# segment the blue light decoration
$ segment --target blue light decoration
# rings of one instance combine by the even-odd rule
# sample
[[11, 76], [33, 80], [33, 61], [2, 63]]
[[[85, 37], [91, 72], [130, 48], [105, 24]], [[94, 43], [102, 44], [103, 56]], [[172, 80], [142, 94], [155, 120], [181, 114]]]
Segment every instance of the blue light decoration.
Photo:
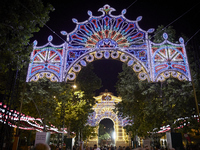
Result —
[[182, 81], [183, 80], [187, 80], [191, 81], [191, 77], [189, 67], [183, 38], [180, 38], [179, 40], [181, 44], [175, 44], [168, 41], [168, 36], [166, 32], [165, 34], [164, 32], [163, 37], [165, 40], [165, 41], [159, 44], [156, 44], [152, 42], [150, 42], [151, 53], [150, 53], [152, 61], [151, 60], [152, 79], [152, 80], [156, 82], [161, 81], [161, 82], [165, 80], [167, 78], [172, 77], [177, 78]]
[[99, 16], [93, 16], [92, 11], [87, 12], [89, 16], [88, 20], [81, 22], [74, 18], [72, 20], [76, 25], [75, 29], [71, 32], [61, 31], [61, 35], [66, 36], [66, 41], [60, 45], [52, 45], [53, 36], [48, 36], [48, 44], [41, 46], [37, 46], [37, 41], [34, 41], [33, 51], [31, 55], [31, 62], [29, 65], [27, 76], [27, 82], [32, 81], [36, 81], [41, 78], [46, 77], [55, 82], [64, 82], [73, 81], [76, 77], [79, 71], [89, 63], [96, 60], [103, 59], [115, 59], [124, 62], [134, 70], [140, 80], [146, 80], [149, 82], [154, 82], [163, 81], [167, 78], [172, 77], [177, 78], [180, 80], [186, 80], [191, 81], [191, 77], [187, 57], [183, 38], [179, 38], [180, 45], [168, 41], [168, 36], [165, 32], [163, 35], [164, 41], [158, 44], [151, 42], [148, 38], [149, 34], [154, 32], [153, 28], [148, 29], [147, 31], [143, 30], [139, 27], [138, 22], [142, 20], [142, 16], [137, 17], [136, 20], [130, 20], [125, 18], [126, 9], [122, 10], [121, 14], [116, 16], [111, 14], [115, 9], [106, 4], [98, 10], [103, 14]]

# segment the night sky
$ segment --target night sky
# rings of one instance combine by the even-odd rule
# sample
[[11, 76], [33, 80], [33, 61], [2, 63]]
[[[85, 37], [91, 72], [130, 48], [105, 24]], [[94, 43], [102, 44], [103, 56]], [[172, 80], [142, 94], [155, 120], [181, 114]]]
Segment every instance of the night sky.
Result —
[[[139, 23], [140, 28], [144, 30], [148, 30], [150, 28], [157, 28], [159, 24], [166, 26], [172, 22], [175, 21], [172, 25], [177, 33], [177, 41], [182, 33], [186, 35], [190, 38], [195, 32], [199, 30], [200, 26], [200, 0], [191, 0], [187, 1], [179, 0], [170, 0], [166, 1], [156, 0], [152, 1], [148, 0], [94, 0], [95, 1], [87, 0], [64, 0], [45, 0], [44, 3], [50, 2], [54, 7], [55, 11], [50, 13], [50, 20], [45, 24], [54, 31], [65, 40], [65, 37], [59, 33], [63, 30], [69, 33], [75, 29], [76, 24], [72, 23], [72, 18], [76, 18], [80, 22], [87, 20], [89, 17], [87, 13], [88, 10], [92, 11], [94, 16], [98, 16], [103, 14], [97, 10], [107, 4], [116, 9], [116, 11], [111, 13], [114, 15], [119, 15], [123, 9], [128, 8], [125, 17], [130, 20], [135, 20], [139, 16], [143, 16], [143, 19]], [[98, 95], [101, 92], [105, 91], [106, 88], [108, 91], [113, 92], [117, 97], [117, 94], [114, 87], [116, 83], [117, 79], [118, 72], [121, 72], [122, 63], [118, 61], [114, 60], [99, 60], [93, 62], [94, 67], [94, 71], [102, 80], [103, 87], [95, 93]], [[49, 35], [53, 35], [53, 39], [52, 43], [56, 45], [62, 44], [64, 42], [62, 40], [50, 31], [47, 27], [43, 27], [39, 32], [34, 34], [32, 41], [37, 39], [39, 47], [47, 43], [47, 39]], [[179, 20], [178, 18], [182, 15], [189, 10], [191, 10], [183, 16]], [[200, 34], [199, 32], [197, 36]], [[174, 20], [178, 19], [177, 21]]]

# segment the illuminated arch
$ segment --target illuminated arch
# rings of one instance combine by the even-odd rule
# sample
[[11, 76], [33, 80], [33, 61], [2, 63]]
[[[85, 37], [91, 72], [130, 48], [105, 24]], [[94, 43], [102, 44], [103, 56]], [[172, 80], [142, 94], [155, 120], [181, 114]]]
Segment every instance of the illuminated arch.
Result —
[[37, 41], [34, 41], [34, 49], [32, 53], [31, 54], [31, 58], [30, 56], [31, 61], [29, 65], [27, 77], [27, 82], [34, 81], [36, 81], [41, 78], [45, 77], [49, 79], [53, 82], [61, 82], [62, 80], [62, 70], [63, 60], [65, 51], [64, 48], [65, 44], [59, 45], [57, 46], [52, 44], [51, 42], [53, 39], [53, 37], [49, 35], [48, 40], [49, 41], [46, 45], [42, 46], [35, 46], [37, 45]]
[[108, 117], [102, 117], [101, 119], [97, 120], [97, 124], [99, 124], [102, 120], [106, 119], [110, 119], [113, 123], [114, 126], [115, 124], [115, 123], [113, 119], [114, 118]]
[[[96, 133], [98, 133], [99, 125], [100, 121], [106, 118], [111, 119], [114, 125], [115, 136], [115, 142], [116, 146], [128, 146], [129, 143], [127, 141], [131, 140], [128, 138], [130, 138], [126, 133], [124, 127], [127, 125], [129, 125], [133, 122], [127, 118], [124, 118], [116, 112], [114, 112], [115, 106], [115, 104], [120, 102], [122, 101], [120, 97], [113, 96], [112, 93], [108, 92], [103, 92], [98, 96], [94, 97], [97, 103], [93, 106], [94, 112], [89, 115], [88, 117], [87, 124], [94, 127], [96, 126]], [[98, 143], [98, 139], [97, 136], [90, 139], [88, 145], [91, 146]]]
[[[34, 46], [33, 51], [31, 54], [31, 62], [29, 65], [26, 82], [34, 80], [35, 82], [40, 77], [51, 77], [51, 81], [63, 82], [72, 81], [76, 78], [77, 73], [90, 62], [100, 59], [108, 59], [110, 58], [118, 60], [128, 64], [137, 74], [139, 80], [147, 80], [150, 82], [164, 81], [166, 78], [171, 77], [177, 78], [180, 80], [186, 80], [191, 81], [191, 78], [189, 66], [183, 38], [179, 38], [179, 45], [168, 41], [168, 36], [165, 32], [163, 35], [164, 39], [163, 43], [154, 43], [148, 39], [150, 33], [154, 32], [154, 28], [151, 28], [146, 31], [141, 29], [138, 23], [143, 18], [140, 16], [135, 19], [137, 20], [130, 20], [125, 17], [126, 9], [122, 10], [120, 15], [112, 15], [112, 13], [115, 9], [106, 4], [98, 10], [103, 14], [99, 16], [93, 16], [92, 12], [88, 11], [89, 19], [83, 22], [78, 22], [78, 20], [73, 18], [72, 20], [76, 25], [75, 29], [71, 32], [61, 31], [61, 35], [66, 36], [66, 41], [60, 45], [56, 45], [52, 44], [53, 37], [49, 35], [47, 44], [42, 46], [37, 46], [37, 41], [34, 41]], [[52, 60], [48, 61], [44, 56], [50, 53], [55, 55]]]
[[87, 66], [87, 64], [92, 62], [96, 60], [103, 59], [107, 59], [111, 58], [115, 60], [118, 60], [124, 63], [128, 63], [126, 64], [131, 67], [137, 74], [139, 79], [142, 80], [146, 80], [150, 81], [150, 78], [148, 74], [149, 71], [142, 61], [140, 60], [135, 56], [129, 52], [125, 50], [114, 49], [108, 49], [100, 50], [102, 49], [96, 50], [97, 49], [87, 52], [78, 58], [66, 69], [67, 75], [66, 75], [64, 80], [66, 81], [68, 80], [73, 81], [76, 77], [78, 72], [80, 72], [82, 68]]
[[167, 78], [171, 77], [178, 78], [181, 82], [182, 80], [186, 80], [190, 81], [191, 79], [190, 71], [186, 53], [184, 45], [184, 41], [181, 37], [178, 41], [182, 44], [176, 44], [172, 43], [167, 40], [168, 36], [165, 32], [163, 35], [165, 41], [159, 44], [158, 44], [151, 42], [150, 43], [151, 47], [152, 63], [151, 63], [153, 74], [152, 72], [153, 77], [152, 75], [153, 80], [157, 82], [160, 81], [162, 82], [163, 81]]

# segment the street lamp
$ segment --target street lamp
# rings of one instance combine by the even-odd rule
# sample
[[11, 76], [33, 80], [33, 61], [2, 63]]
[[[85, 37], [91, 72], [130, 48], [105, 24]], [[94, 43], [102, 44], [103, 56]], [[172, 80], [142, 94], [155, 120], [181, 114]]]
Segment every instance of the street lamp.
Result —
[[75, 84], [72, 86], [74, 90], [75, 88], [76, 90], [77, 86]]

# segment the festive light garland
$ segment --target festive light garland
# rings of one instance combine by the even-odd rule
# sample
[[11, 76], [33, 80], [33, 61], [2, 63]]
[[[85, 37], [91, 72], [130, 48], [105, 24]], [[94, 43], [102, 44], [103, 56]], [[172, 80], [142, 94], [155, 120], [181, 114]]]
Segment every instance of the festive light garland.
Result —
[[[0, 122], [6, 124], [6, 120], [7, 122], [10, 127], [17, 128], [17, 125], [9, 121], [14, 121], [16, 123], [18, 120], [19, 122], [19, 112], [15, 110], [10, 110], [6, 105], [1, 102], [0, 103]], [[31, 127], [29, 127], [19, 126], [19, 129], [26, 130], [35, 130], [41, 133], [44, 127], [45, 126], [40, 125], [37, 121], [41, 123], [42, 125], [42, 121], [41, 118], [35, 118], [21, 113], [20, 122], [24, 122], [28, 123]], [[186, 123], [185, 121], [190, 118], [195, 118], [199, 123], [199, 118], [197, 115], [193, 115], [195, 116], [180, 118], [176, 119], [173, 124], [177, 124], [175, 123], [181, 120], [184, 122], [183, 125], [181, 125], [175, 128], [175, 129], [179, 129], [190, 124], [190, 122], [188, 122]], [[49, 132], [62, 133], [67, 133], [66, 128], [59, 130], [55, 126], [51, 124], [50, 127], [47, 124], [46, 127]], [[160, 127], [160, 130], [155, 133], [162, 133], [171, 130], [171, 129], [170, 125], [168, 125]], [[88, 123], [92, 125], [94, 125], [94, 120], [95, 122], [96, 122], [96, 118], [95, 121], [94, 119], [95, 115], [93, 112], [88, 118]], [[131, 120], [126, 120], [129, 118], [123, 118], [125, 119], [121, 120], [123, 122], [123, 126], [130, 125]], [[96, 107], [100, 107], [97, 109], [102, 109], [102, 105], [100, 105]], [[157, 130], [157, 128], [156, 128], [153, 130]], [[104, 103], [103, 105], [105, 105]]]
[[[17, 128], [17, 124], [16, 126], [17, 121], [19, 121], [19, 112], [15, 110], [11, 110], [5, 105], [1, 102], [0, 103], [0, 122], [1, 122], [5, 124], [7, 123], [11, 127]], [[20, 124], [19, 129], [26, 130], [35, 130], [39, 132], [42, 132], [44, 128], [44, 125], [39, 125], [43, 123], [42, 122], [41, 118], [36, 118], [26, 115], [22, 113], [21, 112], [20, 119]], [[55, 126], [51, 124], [50, 127], [47, 124], [45, 127], [46, 127], [47, 131], [51, 132], [60, 133], [67, 133], [66, 128], [59, 130]], [[23, 122], [29, 124], [25, 125], [22, 126]], [[32, 127], [27, 127], [30, 125]]]

